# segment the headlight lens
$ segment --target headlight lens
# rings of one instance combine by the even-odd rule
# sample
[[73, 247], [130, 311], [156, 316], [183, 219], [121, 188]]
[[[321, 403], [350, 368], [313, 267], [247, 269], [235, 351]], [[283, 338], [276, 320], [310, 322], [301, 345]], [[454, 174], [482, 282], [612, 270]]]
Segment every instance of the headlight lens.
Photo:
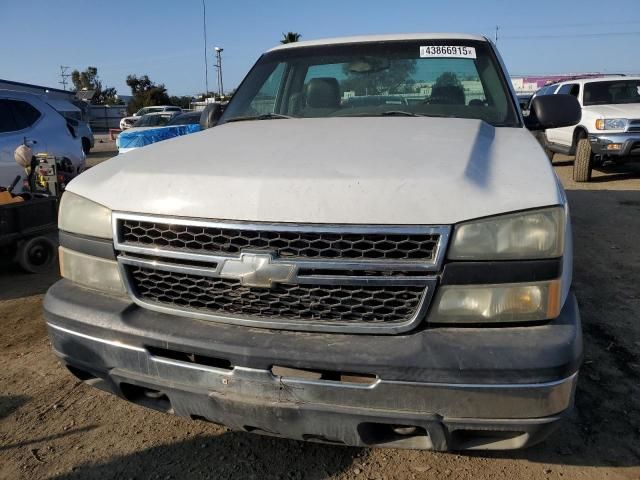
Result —
[[600, 119], [596, 120], [596, 129], [601, 130], [623, 130], [627, 127], [628, 119], [617, 118], [615, 119]]
[[58, 224], [60, 230], [67, 232], [108, 239], [112, 238], [111, 216], [111, 212], [108, 208], [68, 191], [63, 194], [60, 206]]
[[126, 296], [126, 291], [121, 278], [117, 262], [97, 257], [84, 254], [63, 247], [59, 247], [59, 255], [61, 276], [85, 287], [115, 295]]
[[505, 215], [459, 224], [455, 228], [448, 258], [456, 260], [497, 260], [554, 258], [561, 256], [564, 248], [564, 211], [560, 206], [545, 209]]
[[560, 312], [560, 280], [552, 280], [543, 282], [484, 285], [446, 285], [440, 286], [429, 321], [433, 323], [500, 323], [538, 321], [556, 318]]

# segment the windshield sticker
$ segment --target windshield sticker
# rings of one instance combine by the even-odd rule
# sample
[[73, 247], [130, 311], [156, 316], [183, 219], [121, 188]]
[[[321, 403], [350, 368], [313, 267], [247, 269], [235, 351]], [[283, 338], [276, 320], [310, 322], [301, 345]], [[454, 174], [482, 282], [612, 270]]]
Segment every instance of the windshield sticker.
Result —
[[476, 59], [476, 51], [474, 47], [458, 46], [420, 46], [420, 58], [465, 58]]

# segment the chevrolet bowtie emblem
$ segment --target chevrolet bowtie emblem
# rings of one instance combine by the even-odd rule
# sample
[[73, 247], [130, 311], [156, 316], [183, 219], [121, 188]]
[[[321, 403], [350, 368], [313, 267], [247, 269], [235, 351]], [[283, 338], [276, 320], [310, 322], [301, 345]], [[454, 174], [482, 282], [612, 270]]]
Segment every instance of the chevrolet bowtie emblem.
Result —
[[271, 254], [264, 254], [242, 253], [240, 259], [230, 259], [225, 261], [220, 273], [220, 277], [239, 280], [242, 285], [254, 287], [270, 288], [274, 283], [285, 282], [291, 279], [295, 271], [295, 265], [283, 263], [273, 263], [273, 258]]

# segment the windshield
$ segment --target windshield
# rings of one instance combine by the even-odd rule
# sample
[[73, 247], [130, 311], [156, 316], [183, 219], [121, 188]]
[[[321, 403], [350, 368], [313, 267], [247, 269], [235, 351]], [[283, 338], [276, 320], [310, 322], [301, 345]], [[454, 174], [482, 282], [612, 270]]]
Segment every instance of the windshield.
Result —
[[171, 118], [171, 115], [153, 114], [143, 115], [134, 125], [136, 127], [159, 126], [163, 126], [167, 124]]
[[221, 119], [220, 123], [244, 119], [333, 117], [356, 116], [406, 115], [438, 116], [481, 119], [495, 126], [520, 126], [519, 118], [502, 72], [488, 43], [476, 41], [432, 40], [365, 43], [293, 48], [271, 52], [263, 55], [240, 86]]
[[590, 82], [585, 84], [584, 93], [584, 98], [583, 102], [585, 106], [594, 105], [617, 104], [640, 103], [640, 80], [616, 80], [612, 81]]

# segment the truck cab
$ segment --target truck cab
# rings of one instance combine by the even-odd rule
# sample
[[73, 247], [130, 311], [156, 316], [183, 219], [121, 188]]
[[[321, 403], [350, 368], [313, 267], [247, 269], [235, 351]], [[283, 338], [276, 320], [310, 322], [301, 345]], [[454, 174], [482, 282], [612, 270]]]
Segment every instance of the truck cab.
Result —
[[401, 34], [318, 40], [278, 46], [262, 54], [223, 113], [216, 107], [203, 115], [205, 131], [155, 144], [106, 161], [72, 182], [63, 196], [59, 223], [62, 279], [47, 292], [44, 313], [55, 353], [76, 377], [127, 400], [167, 412], [222, 424], [237, 430], [333, 444], [425, 449], [513, 449], [543, 440], [572, 408], [582, 350], [580, 318], [571, 286], [572, 264], [571, 222], [566, 196], [544, 152], [530, 131], [578, 123], [580, 108], [572, 96], [534, 99], [526, 126], [496, 47], [484, 37], [458, 34]]

